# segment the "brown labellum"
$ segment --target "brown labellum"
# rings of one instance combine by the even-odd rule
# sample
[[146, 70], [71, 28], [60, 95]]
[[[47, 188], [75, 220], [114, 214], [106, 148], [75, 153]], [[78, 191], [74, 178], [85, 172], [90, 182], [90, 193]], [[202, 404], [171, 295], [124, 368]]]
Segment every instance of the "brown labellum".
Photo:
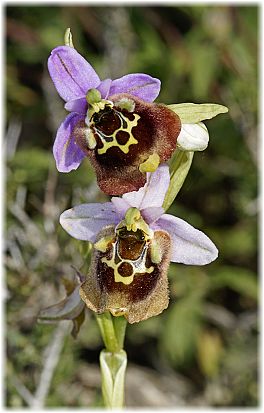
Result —
[[115, 234], [114, 227], [108, 227], [100, 232], [97, 240], [107, 237], [108, 242], [104, 252], [95, 249], [92, 256], [91, 269], [86, 281], [82, 285], [80, 289], [80, 295], [90, 309], [98, 313], [109, 311], [114, 315], [124, 315], [129, 323], [139, 322], [162, 312], [169, 304], [167, 271], [170, 261], [170, 249], [171, 243], [170, 236], [164, 231], [155, 231], [154, 236], [155, 243], [159, 249], [161, 258], [159, 264], [154, 264], [151, 260], [151, 240], [145, 241], [140, 235], [141, 230], [133, 234], [128, 230], [124, 237]]
[[[162, 104], [148, 103], [134, 96], [126, 94], [117, 94], [108, 99], [113, 102], [114, 106], [106, 104], [104, 108], [90, 118], [90, 133], [94, 136], [95, 148], [89, 148], [87, 144], [87, 128], [84, 122], [80, 122], [75, 128], [74, 135], [76, 141], [89, 158], [96, 171], [98, 184], [102, 191], [110, 195], [118, 195], [137, 190], [146, 183], [146, 172], [140, 172], [140, 166], [156, 153], [159, 160], [154, 171], [158, 166], [158, 164], [167, 161], [172, 155], [176, 147], [177, 138], [181, 129], [181, 124], [179, 116]], [[133, 112], [129, 111], [120, 105], [123, 100], [128, 100], [133, 103]]]

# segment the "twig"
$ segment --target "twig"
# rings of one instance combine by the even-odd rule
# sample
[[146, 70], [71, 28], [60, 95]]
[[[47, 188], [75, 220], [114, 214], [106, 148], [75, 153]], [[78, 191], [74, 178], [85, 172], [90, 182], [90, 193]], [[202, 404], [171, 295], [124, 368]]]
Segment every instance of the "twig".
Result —
[[237, 322], [237, 318], [234, 316], [235, 315], [223, 307], [222, 306], [211, 303], [206, 303], [204, 307], [204, 316], [209, 320], [217, 325], [217, 326], [225, 328], [229, 330], [235, 329], [234, 328]]
[[18, 378], [14, 377], [12, 379], [12, 383], [21, 397], [27, 404], [31, 408], [39, 409], [44, 408], [47, 395], [48, 395], [52, 379], [57, 365], [59, 361], [64, 342], [64, 338], [69, 331], [70, 323], [69, 321], [61, 321], [57, 327], [55, 331], [52, 339], [50, 343], [47, 347], [45, 351], [47, 355], [45, 360], [43, 369], [41, 373], [39, 383], [36, 390], [35, 395], [34, 395], [22, 384]]
[[21, 207], [17, 204], [12, 204], [8, 209], [20, 222], [26, 230], [31, 236], [31, 241], [32, 245], [37, 246], [37, 247], [42, 245], [42, 235], [36, 224], [35, 224]]
[[22, 122], [16, 118], [12, 118], [9, 123], [8, 128], [6, 135], [5, 148], [6, 159], [11, 160], [15, 154], [19, 138], [21, 134], [22, 126]]
[[7, 261], [7, 264], [11, 264], [10, 268], [14, 268], [18, 270], [24, 268], [25, 268], [25, 263], [20, 249], [18, 244], [15, 239], [11, 239], [6, 241], [6, 247], [10, 252], [12, 259], [11, 263], [10, 260]]
[[49, 170], [48, 178], [46, 182], [45, 194], [44, 198], [43, 209], [43, 215], [44, 227], [47, 233], [52, 234], [55, 230], [55, 220], [59, 214], [58, 208], [55, 202], [55, 194], [57, 185], [58, 177], [58, 173], [55, 167], [51, 167]]
[[28, 389], [23, 385], [18, 378], [14, 377], [13, 377], [11, 381], [11, 382], [21, 397], [27, 404], [28, 406], [32, 407], [34, 403], [34, 397]]
[[35, 393], [34, 401], [32, 405], [33, 408], [43, 408], [45, 404], [45, 400], [48, 394], [55, 369], [59, 361], [62, 348], [64, 343], [64, 339], [66, 335], [69, 331], [69, 321], [61, 321], [56, 329], [53, 337], [51, 342], [47, 348], [45, 353], [47, 354], [44, 366], [42, 371], [37, 389]]
[[23, 185], [20, 185], [17, 190], [16, 194], [16, 198], [15, 203], [17, 205], [23, 210], [25, 209], [26, 200], [27, 192], [27, 187]]

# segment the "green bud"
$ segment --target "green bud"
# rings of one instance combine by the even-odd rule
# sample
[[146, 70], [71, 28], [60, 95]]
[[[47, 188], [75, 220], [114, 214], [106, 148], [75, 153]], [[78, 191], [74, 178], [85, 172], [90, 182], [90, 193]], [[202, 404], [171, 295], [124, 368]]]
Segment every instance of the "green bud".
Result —
[[64, 41], [65, 45], [70, 47], [74, 48], [72, 37], [71, 30], [70, 28], [67, 28], [65, 32], [64, 39]]

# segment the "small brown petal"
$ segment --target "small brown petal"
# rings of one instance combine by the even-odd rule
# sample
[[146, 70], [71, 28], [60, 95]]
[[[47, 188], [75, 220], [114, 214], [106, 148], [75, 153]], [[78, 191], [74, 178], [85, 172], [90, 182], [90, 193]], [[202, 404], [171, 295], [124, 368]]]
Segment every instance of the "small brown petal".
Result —
[[[114, 104], [114, 108], [107, 107], [98, 113], [94, 114], [90, 122], [90, 127], [96, 142], [96, 146], [93, 150], [88, 148], [86, 135], [88, 130], [84, 122], [79, 122], [75, 128], [74, 133], [75, 140], [81, 148], [87, 155], [96, 171], [98, 183], [102, 191], [110, 195], [120, 195], [126, 192], [137, 190], [145, 184], [147, 174], [140, 172], [140, 165], [144, 164], [152, 155], [157, 154], [156, 159], [159, 159], [160, 163], [167, 161], [172, 155], [176, 147], [177, 138], [181, 129], [181, 121], [177, 114], [170, 110], [165, 105], [146, 102], [134, 96], [126, 94], [117, 94], [109, 98]], [[125, 98], [133, 101], [135, 105], [134, 111], [132, 112], [118, 106], [118, 102], [123, 101]]]
[[48, 307], [41, 310], [38, 316], [38, 321], [42, 323], [50, 323], [52, 324], [62, 320], [71, 320], [73, 324], [71, 335], [76, 339], [81, 326], [85, 319], [85, 305], [81, 299], [79, 293], [80, 283], [83, 282], [83, 276], [76, 270], [75, 280], [72, 280], [65, 278], [62, 279], [67, 295], [63, 300], [56, 304]]
[[[129, 323], [133, 323], [138, 322], [159, 314], [167, 307], [169, 301], [167, 272], [170, 261], [171, 240], [167, 232], [163, 231], [155, 231], [154, 235], [155, 245], [159, 247], [161, 260], [158, 264], [154, 264], [151, 260], [151, 240], [149, 244], [142, 240], [142, 249], [137, 247], [132, 261], [124, 257], [133, 244], [130, 239], [127, 245], [127, 252], [122, 245], [122, 254], [118, 244], [119, 240], [114, 231], [114, 227], [107, 227], [99, 233], [98, 239], [112, 235], [112, 241], [109, 242], [105, 253], [94, 250], [92, 256], [91, 269], [86, 281], [82, 285], [80, 289], [80, 295], [90, 309], [100, 314], [109, 310], [114, 315], [124, 315]], [[117, 274], [122, 281], [114, 280]]]
[[72, 330], [71, 331], [71, 335], [76, 339], [80, 330], [81, 327], [85, 320], [85, 311], [83, 310], [77, 317], [72, 320], [73, 324]]
[[83, 309], [83, 304], [79, 297], [79, 285], [71, 294], [64, 299], [58, 303], [50, 306], [41, 310], [39, 314], [38, 318], [42, 320], [51, 320], [57, 321], [67, 319], [73, 319], [77, 317]]

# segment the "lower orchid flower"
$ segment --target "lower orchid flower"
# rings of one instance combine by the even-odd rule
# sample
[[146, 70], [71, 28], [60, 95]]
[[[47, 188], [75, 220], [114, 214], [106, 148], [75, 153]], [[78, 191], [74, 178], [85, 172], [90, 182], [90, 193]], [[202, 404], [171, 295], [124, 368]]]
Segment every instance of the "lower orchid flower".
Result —
[[72, 46], [59, 46], [52, 51], [48, 61], [48, 67], [50, 75], [59, 94], [66, 101], [65, 109], [71, 112], [59, 127], [53, 149], [57, 167], [60, 172], [68, 172], [77, 168], [85, 157], [89, 157], [97, 175], [98, 184], [102, 191], [111, 195], [118, 195], [141, 188], [146, 183], [146, 172], [154, 172], [160, 163], [167, 161], [172, 155], [176, 148], [177, 138], [181, 129], [181, 122], [179, 116], [164, 105], [152, 103], [158, 95], [160, 90], [160, 81], [144, 73], [129, 74], [115, 80], [107, 79], [101, 81], [93, 68]]
[[169, 300], [167, 273], [170, 261], [190, 265], [205, 265], [216, 259], [218, 255], [218, 250], [209, 238], [202, 232], [196, 229], [182, 219], [166, 214], [162, 206], [170, 182], [169, 167], [163, 163], [154, 173], [147, 173], [147, 183], [137, 191], [124, 194], [121, 198], [112, 197], [111, 201], [103, 204], [95, 203], [80, 205], [61, 213], [60, 222], [64, 229], [72, 236], [80, 240], [90, 241], [94, 244], [90, 272], [80, 288], [80, 296], [89, 308], [99, 314], [109, 311], [115, 316], [124, 316], [129, 323], [138, 322], [159, 314], [168, 306]]

